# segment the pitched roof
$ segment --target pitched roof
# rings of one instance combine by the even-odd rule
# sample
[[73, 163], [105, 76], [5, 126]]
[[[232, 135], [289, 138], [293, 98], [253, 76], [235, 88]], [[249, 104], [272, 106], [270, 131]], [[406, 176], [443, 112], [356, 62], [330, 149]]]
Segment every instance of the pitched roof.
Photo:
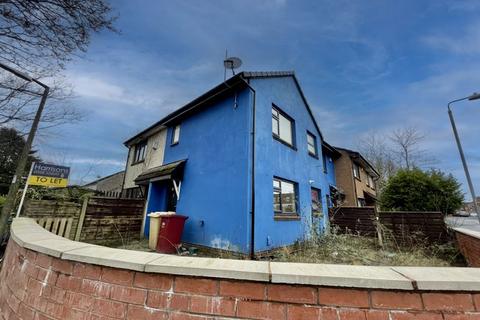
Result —
[[171, 124], [173, 122], [178, 121], [180, 117], [184, 116], [204, 106], [208, 102], [212, 101], [231, 91], [240, 87], [246, 87], [247, 85], [246, 80], [253, 78], [293, 77], [296, 85], [311, 117], [323, 141], [323, 136], [305, 97], [297, 79], [293, 71], [263, 71], [251, 72], [245, 71], [237, 74], [230, 78], [178, 109], [174, 111], [152, 125], [141, 131], [124, 142], [124, 145], [129, 146], [138, 142], [151, 135], [164, 126]]
[[86, 184], [82, 185], [84, 187], [92, 185], [104, 180], [111, 178], [117, 175], [124, 174], [124, 170], [117, 172], [107, 176], [99, 178], [96, 180], [90, 182]]
[[352, 159], [356, 160], [362, 164], [366, 169], [370, 169], [370, 170], [375, 176], [379, 177], [379, 174], [370, 162], [363, 157], [359, 152], [344, 148], [338, 147], [335, 146], [334, 148], [340, 151], [343, 151], [349, 154], [349, 155]]

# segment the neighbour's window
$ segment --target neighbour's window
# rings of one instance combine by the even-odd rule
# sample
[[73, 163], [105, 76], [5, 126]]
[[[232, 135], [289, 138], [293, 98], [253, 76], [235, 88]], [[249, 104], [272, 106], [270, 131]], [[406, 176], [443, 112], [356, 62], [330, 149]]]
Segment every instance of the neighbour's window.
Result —
[[371, 175], [368, 175], [367, 181], [367, 185], [371, 188], [373, 189], [375, 188], [373, 179]]
[[275, 215], [297, 215], [297, 185], [296, 183], [277, 178], [273, 178], [273, 196], [274, 200], [273, 203], [273, 207]]
[[145, 155], [147, 147], [147, 141], [142, 141], [135, 146], [134, 156], [132, 164], [134, 164], [142, 161], [145, 159]]
[[309, 155], [316, 157], [317, 157], [317, 148], [316, 137], [312, 134], [308, 132], [307, 133], [307, 147]]
[[179, 143], [180, 131], [180, 125], [176, 125], [173, 129], [172, 136], [172, 145]]
[[365, 199], [361, 198], [358, 198], [357, 201], [357, 206], [360, 207], [365, 207], [366, 205]]
[[272, 106], [272, 133], [275, 138], [285, 143], [290, 146], [294, 146], [293, 139], [293, 129], [294, 127], [292, 119], [278, 109]]
[[354, 177], [360, 180], [360, 167], [357, 165], [359, 164], [353, 163], [353, 173]]

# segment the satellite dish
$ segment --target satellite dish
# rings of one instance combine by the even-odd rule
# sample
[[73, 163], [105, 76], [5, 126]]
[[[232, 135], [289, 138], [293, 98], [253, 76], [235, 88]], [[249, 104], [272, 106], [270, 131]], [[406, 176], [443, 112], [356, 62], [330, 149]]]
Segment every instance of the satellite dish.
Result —
[[232, 70], [240, 67], [242, 63], [241, 59], [237, 57], [230, 57], [224, 60], [224, 64], [225, 68], [232, 69]]
[[235, 69], [239, 68], [242, 64], [242, 62], [240, 58], [236, 57], [229, 57], [224, 60], [224, 66], [226, 71], [226, 69], [230, 69], [232, 70], [232, 74], [235, 75], [234, 69]]

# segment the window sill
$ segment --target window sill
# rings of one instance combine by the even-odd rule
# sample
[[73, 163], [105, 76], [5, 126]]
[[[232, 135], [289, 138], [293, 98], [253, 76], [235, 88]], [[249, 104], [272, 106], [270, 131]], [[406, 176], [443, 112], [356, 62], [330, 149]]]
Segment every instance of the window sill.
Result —
[[134, 162], [130, 165], [133, 166], [144, 162], [145, 160], [144, 159], [136, 162]]
[[318, 155], [310, 153], [309, 151], [308, 154], [308, 155], [318, 160], [319, 159]]
[[277, 221], [296, 221], [301, 220], [301, 217], [299, 215], [295, 214], [275, 214], [274, 216], [274, 220]]
[[179, 142], [174, 142], [176, 143], [171, 143], [170, 145], [171, 147], [175, 146], [179, 144]]
[[296, 151], [297, 151], [297, 148], [293, 145], [288, 143], [283, 140], [278, 136], [274, 134], [272, 134], [272, 137], [279, 142], [292, 149]]

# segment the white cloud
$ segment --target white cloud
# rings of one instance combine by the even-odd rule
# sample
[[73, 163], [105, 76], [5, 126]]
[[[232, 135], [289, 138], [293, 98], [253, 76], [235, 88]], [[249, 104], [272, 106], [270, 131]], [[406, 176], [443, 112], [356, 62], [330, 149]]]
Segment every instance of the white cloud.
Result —
[[428, 46], [434, 49], [444, 51], [448, 51], [457, 54], [476, 54], [480, 53], [480, 23], [477, 22], [467, 26], [460, 34], [453, 34], [449, 35], [443, 34], [434, 34], [428, 35], [422, 38], [421, 37], [421, 41]]
[[74, 159], [68, 160], [69, 165], [70, 164], [82, 164], [103, 165], [108, 165], [120, 167], [124, 167], [125, 165], [125, 160], [112, 159], [92, 158], [76, 158]]

